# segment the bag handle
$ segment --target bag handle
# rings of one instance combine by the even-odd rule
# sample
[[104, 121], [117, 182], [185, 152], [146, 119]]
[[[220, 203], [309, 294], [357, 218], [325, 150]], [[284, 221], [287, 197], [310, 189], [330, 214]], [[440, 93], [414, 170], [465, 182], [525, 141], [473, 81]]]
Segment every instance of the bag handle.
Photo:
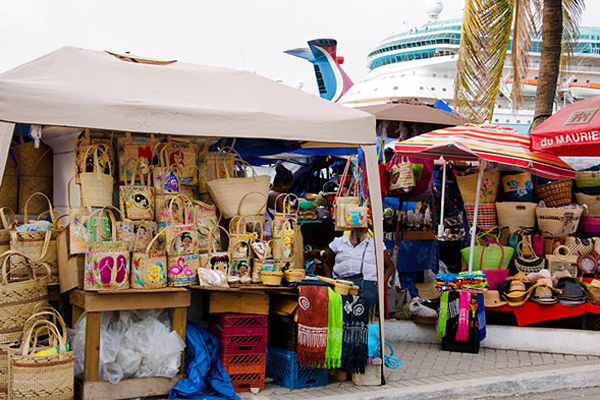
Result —
[[[47, 195], [41, 192], [35, 192], [28, 198], [25, 204], [24, 209], [24, 223], [28, 223], [29, 218], [28, 209], [29, 203], [31, 199], [37, 196], [42, 196], [47, 201], [49, 206], [48, 210], [53, 212], [53, 207], [51, 202]], [[56, 225], [56, 221], [55, 217], [53, 213], [50, 214], [51, 217], [52, 225]]]
[[98, 226], [94, 221], [93, 217], [100, 214], [105, 213], [108, 217], [110, 222], [111, 240], [113, 241], [117, 241], [117, 222], [114, 215], [113, 210], [117, 211], [121, 217], [121, 221], [124, 221], [123, 215], [121, 211], [117, 208], [113, 206], [106, 206], [94, 211], [89, 215], [89, 223], [88, 225], [90, 230], [89, 232], [91, 238], [92, 229]]
[[[527, 240], [522, 239], [517, 245], [517, 250], [516, 248], [519, 258], [520, 258], [524, 260], [537, 260], [539, 257], [536, 255], [531, 243]], [[530, 258], [526, 258], [524, 255], [523, 248], [524, 245], [527, 245], [530, 252], [532, 256]]]
[[[2, 224], [3, 229], [8, 230], [13, 229], [17, 223], [17, 219], [15, 214], [13, 210], [9, 207], [1, 207], [0, 210], [0, 217]], [[6, 214], [8, 213], [11, 222], [9, 224]]]
[[[170, 223], [174, 226], [176, 223], [172, 209], [174, 202], [177, 202], [182, 207], [183, 217], [184, 219], [183, 224], [188, 224], [188, 222], [190, 217], [189, 212], [190, 209], [192, 213], [192, 224], [195, 228], [197, 225], [197, 216], [195, 208], [192, 201], [188, 196], [181, 194], [176, 194], [169, 202], [168, 211]], [[180, 201], [181, 198], [184, 201]]]
[[[125, 182], [126, 186], [132, 187], [136, 186], [135, 184], [136, 180], [136, 176], [139, 175], [140, 179], [141, 186], [151, 186], [150, 177], [150, 172], [143, 174], [141, 166], [145, 163], [150, 166], [150, 160], [144, 157], [136, 159], [131, 158], [127, 161], [125, 169], [126, 171], [126, 177], [128, 172], [131, 176], [131, 179], [129, 183]], [[135, 164], [134, 168], [130, 170], [129, 166], [133, 161]], [[147, 180], [145, 183], [144, 176], [146, 176]]]
[[[230, 241], [231, 238], [228, 231], [220, 225], [216, 225], [210, 232], [209, 230], [208, 239], [208, 251], [209, 257], [213, 257], [211, 256], [216, 252], [215, 245], [215, 232], [219, 232], [220, 229], [222, 233], [225, 233], [229, 241]], [[229, 252], [229, 244], [227, 247], [227, 252]], [[221, 247], [223, 247], [222, 244]]]
[[260, 209], [258, 213], [259, 215], [264, 213], [267, 207], [268, 201], [268, 196], [260, 192], [252, 191], [254, 192], [249, 192], [244, 195], [241, 199], [238, 205], [237, 214], [237, 215], [241, 215], [241, 209], [244, 202], [249, 195], [257, 194], [263, 197], [264, 197], [265, 201], [263, 206]]
[[570, 250], [567, 246], [563, 245], [559, 245], [554, 251], [554, 254], [559, 260], [564, 262], [568, 262], [568, 258], [571, 254]]
[[502, 253], [500, 262], [498, 268], [500, 270], [503, 263], [505, 255], [505, 252], [503, 247], [497, 240], [493, 239], [488, 241], [483, 245], [482, 253], [480, 261], [480, 268], [479, 266], [480, 271], [483, 271], [483, 264], [484, 256], [486, 248], [490, 245], [494, 244], [498, 245], [501, 249]]
[[110, 156], [103, 151], [99, 145], [95, 145], [89, 144], [84, 153], [83, 161], [85, 166], [90, 151], [93, 151], [92, 155], [94, 167], [94, 171], [97, 176], [104, 175], [103, 169], [100, 165], [100, 160], [105, 161], [109, 169], [109, 176], [113, 176], [112, 166], [110, 160]]
[[298, 196], [293, 193], [280, 193], [275, 200], [274, 212], [278, 214], [277, 206], [281, 197], [283, 197], [282, 203], [283, 205], [283, 209], [282, 214], [287, 215], [298, 215], [298, 210], [293, 214], [291, 209], [292, 201], [293, 197], [299, 205], [299, 200]]
[[[38, 338], [43, 331], [48, 334], [51, 340], [56, 340], [58, 343], [58, 353], [66, 353], [66, 331], [61, 334], [57, 326], [53, 323], [45, 319], [41, 319], [36, 321], [29, 327], [28, 332], [24, 332], [25, 340], [22, 341], [20, 351], [22, 355], [34, 355], [36, 345], [31, 348], [31, 342], [32, 338], [37, 342]], [[33, 334], [35, 329], [35, 335]]]
[[41, 278], [37, 276], [35, 268], [31, 265], [35, 263], [31, 258], [21, 252], [9, 250], [0, 255], [0, 259], [2, 259], [1, 271], [2, 275], [2, 280], [1, 284], [5, 286], [9, 284], [8, 275], [8, 269], [10, 260], [12, 256], [19, 256], [25, 260], [29, 277], [29, 280], [45, 279], [51, 277], [51, 271], [50, 267], [46, 262], [35, 265], [38, 266], [43, 266], [46, 270], [46, 275]]
[[169, 226], [166, 226], [159, 232], [154, 236], [147, 246], [145, 252], [147, 257], [148, 256], [149, 256], [150, 251], [156, 240], [168, 230]]

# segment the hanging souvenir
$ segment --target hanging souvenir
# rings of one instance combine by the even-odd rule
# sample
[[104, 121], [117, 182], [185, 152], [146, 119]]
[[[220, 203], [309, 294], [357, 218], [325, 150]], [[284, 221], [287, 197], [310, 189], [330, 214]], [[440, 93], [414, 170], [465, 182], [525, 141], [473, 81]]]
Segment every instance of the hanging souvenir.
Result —
[[165, 250], [158, 248], [158, 238], [165, 233], [162, 231], [153, 237], [143, 250], [133, 250], [131, 273], [131, 288], [161, 288], [167, 286], [167, 258]]
[[181, 184], [190, 185], [196, 185], [198, 180], [198, 171], [197, 160], [198, 148], [197, 144], [192, 142], [188, 139], [176, 138], [169, 136], [168, 141], [168, 148], [167, 152], [168, 161], [168, 165], [175, 168], [180, 178]]
[[[135, 164], [139, 159], [143, 158], [153, 163], [155, 156], [154, 149], [159, 141], [155, 139], [153, 134], [149, 137], [137, 136], [132, 136], [130, 132], [126, 132], [126, 136], [117, 138], [117, 147], [119, 162], [119, 182], [126, 182], [131, 179], [131, 175], [127, 170], [127, 166], [132, 160]], [[151, 166], [150, 165], [141, 164], [142, 173], [147, 174]]]
[[163, 144], [159, 143], [155, 150], [158, 154], [158, 159], [159, 165], [154, 167], [153, 168], [153, 175], [154, 187], [156, 195], [174, 195], [180, 193], [180, 178], [176, 168], [168, 162], [168, 151], [172, 144], [172, 143]]
[[[140, 158], [131, 173], [131, 178], [130, 183], [120, 186], [119, 190], [120, 208], [125, 217], [132, 220], [154, 220], [155, 216], [155, 193], [150, 181], [151, 179], [150, 174], [143, 174], [141, 166], [148, 163], [148, 159]], [[140, 184], [136, 184], [136, 176], [140, 176]], [[144, 183], [144, 175], [148, 181]]]

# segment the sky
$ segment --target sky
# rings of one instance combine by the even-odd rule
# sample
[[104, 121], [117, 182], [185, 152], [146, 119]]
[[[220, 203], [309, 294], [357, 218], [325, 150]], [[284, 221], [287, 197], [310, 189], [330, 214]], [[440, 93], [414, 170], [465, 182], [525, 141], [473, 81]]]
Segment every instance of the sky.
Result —
[[[308, 62], [283, 54], [284, 50], [297, 47], [306, 47], [306, 40], [326, 37], [338, 39], [338, 53], [346, 58], [344, 68], [355, 82], [363, 80], [367, 73], [366, 56], [381, 40], [392, 33], [418, 26], [427, 21], [426, 0], [212, 0], [104, 0], [100, 1], [80, 0], [0, 0], [0, 72], [10, 69], [63, 46], [72, 46], [119, 52], [129, 51], [133, 54], [224, 67], [245, 69], [291, 85], [302, 82], [306, 91], [317, 93], [313, 70]], [[583, 16], [582, 25], [600, 26], [600, 0], [587, 0], [587, 9]], [[444, 0], [444, 9], [440, 17], [445, 19], [461, 17], [463, 0]]]

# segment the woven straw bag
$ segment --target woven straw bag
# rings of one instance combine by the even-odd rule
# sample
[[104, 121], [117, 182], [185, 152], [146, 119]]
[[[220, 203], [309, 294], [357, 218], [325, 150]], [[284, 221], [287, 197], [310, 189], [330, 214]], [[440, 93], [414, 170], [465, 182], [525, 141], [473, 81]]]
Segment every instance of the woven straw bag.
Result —
[[181, 188], [181, 181], [177, 170], [174, 165], [169, 164], [167, 156], [167, 152], [172, 143], [165, 143], [167, 144], [158, 143], [155, 150], [158, 155], [158, 161], [159, 165], [153, 167], [152, 171], [155, 191], [156, 195], [174, 195], [179, 193]]
[[520, 230], [521, 229], [534, 228], [536, 219], [535, 211], [537, 207], [537, 203], [515, 202], [497, 202], [496, 205], [498, 224], [501, 228], [508, 227], [511, 234]]
[[16, 217], [12, 209], [3, 206], [0, 210], [0, 220], [2, 224], [2, 229], [0, 229], [0, 254], [2, 254], [10, 249], [10, 243], [11, 231], [16, 227], [17, 221]]
[[150, 288], [161, 288], [167, 286], [167, 257], [164, 249], [158, 249], [158, 239], [160, 235], [164, 234], [164, 230], [155, 235], [144, 250], [133, 250], [131, 273], [131, 287], [143, 289]]
[[[134, 221], [126, 220], [124, 221], [117, 221], [118, 231], [118, 239], [126, 243], [128, 248], [134, 251], [144, 251], [148, 245], [157, 234], [157, 223], [153, 221]], [[161, 246], [164, 247], [164, 240], [161, 241]]]
[[[221, 271], [226, 277], [230, 276], [231, 257], [228, 249], [226, 250], [217, 250], [215, 237], [220, 233], [224, 233], [230, 242], [229, 232], [218, 224], [213, 231], [209, 232], [208, 242], [209, 248], [207, 253], [201, 255], [201, 267], [203, 268]], [[224, 243], [221, 239], [219, 242]]]
[[168, 141], [168, 165], [176, 168], [181, 184], [190, 185], [196, 185], [198, 182], [198, 168], [197, 164], [198, 154], [198, 148], [197, 144], [192, 142], [188, 139], [176, 138], [169, 136]]
[[[252, 279], [252, 259], [254, 255], [253, 246], [256, 241], [266, 243], [264, 235], [264, 229], [262, 229], [262, 221], [249, 217], [235, 217], [230, 221], [229, 240], [229, 245], [228, 249], [231, 260], [230, 274], [227, 278], [229, 283], [250, 283]], [[250, 225], [251, 230], [247, 230]]]
[[[50, 268], [46, 263], [38, 264], [23, 254], [16, 252], [6, 252], [1, 257], [0, 306], [0, 340], [0, 344], [16, 343], [20, 341], [25, 323], [38, 307], [48, 307], [48, 286], [50, 274]], [[28, 275], [25, 279], [9, 280], [10, 263], [16, 258], [24, 260], [20, 264], [25, 265]]]
[[109, 153], [102, 150], [100, 146], [89, 146], [84, 153], [84, 160], [91, 154], [93, 159], [93, 169], [89, 172], [87, 171], [79, 173], [80, 185], [81, 205], [89, 207], [104, 207], [113, 204], [113, 171]]
[[[133, 220], [154, 220], [155, 216], [155, 189], [151, 184], [151, 174], [143, 174], [139, 165], [148, 161], [142, 158], [138, 160], [134, 169], [131, 173], [131, 181], [127, 184], [120, 186], [119, 190], [120, 208], [125, 218]], [[139, 175], [140, 179], [140, 185], [136, 184], [135, 178]], [[144, 176], [146, 176], [147, 181], [144, 183]]]
[[87, 152], [88, 148], [99, 148], [103, 153], [108, 155], [109, 161], [114, 171], [115, 159], [115, 154], [112, 137], [108, 139], [104, 138], [92, 138], [89, 129], [85, 129], [84, 132], [83, 137], [76, 139], [75, 146], [75, 182], [80, 184], [80, 173], [88, 171], [92, 171], [94, 167], [93, 153]]
[[18, 199], [19, 189], [19, 179], [15, 162], [10, 154], [7, 158], [1, 185], [0, 188], [0, 207], [7, 207], [13, 210], [18, 210], [19, 204]]
[[590, 195], [582, 193], [574, 193], [578, 204], [587, 206], [587, 210], [583, 213], [586, 215], [596, 216], [600, 216], [600, 195]]
[[600, 171], [579, 171], [575, 180], [576, 186], [579, 188], [600, 187]]
[[507, 201], [519, 201], [524, 202], [533, 201], [533, 186], [531, 173], [524, 172], [523, 173], [507, 175], [502, 177], [503, 189]]
[[573, 208], [558, 208], [538, 207], [536, 210], [537, 222], [540, 231], [549, 233], [555, 237], [564, 237], [576, 232], [578, 226], [583, 212], [583, 207]]
[[[502, 246], [496, 238], [494, 238], [483, 245], [474, 246], [474, 256], [473, 271], [482, 270], [504, 270], [508, 268], [514, 252], [514, 248], [507, 246]], [[467, 270], [470, 254], [470, 246], [461, 250], [463, 269]]]
[[[185, 255], [198, 253], [199, 249], [199, 245], [197, 219], [192, 201], [189, 197], [182, 195], [177, 195], [169, 201], [169, 214], [170, 216], [167, 229], [165, 231], [166, 241], [169, 245], [166, 250], [168, 255]], [[178, 221], [175, 217], [174, 205], [177, 205], [182, 209], [184, 213], [182, 222]]]
[[560, 181], [552, 182], [537, 186], [535, 189], [535, 193], [540, 201], [544, 201], [547, 207], [559, 207], [568, 205], [572, 203], [572, 187], [573, 183], [570, 179], [565, 181]]
[[[218, 178], [207, 182], [209, 192], [224, 218], [231, 218], [237, 215], [246, 216], [259, 215], [263, 215], [266, 209], [270, 182], [270, 177], [267, 175], [258, 175], [252, 166], [246, 162], [238, 155], [236, 161], [240, 163], [239, 173], [239, 177], [235, 177], [231, 174], [226, 165], [223, 165], [224, 160], [218, 159], [215, 168], [215, 172]], [[252, 175], [247, 174], [249, 170], [252, 171]], [[221, 170], [225, 170], [224, 176]]]
[[578, 256], [570, 253], [570, 250], [566, 246], [562, 245], [557, 247], [551, 255], [546, 255], [548, 269], [553, 276], [556, 272], [565, 270], [569, 272], [573, 278], [577, 278], [579, 270], [578, 265]]
[[[128, 163], [133, 159], [136, 163], [138, 159], [143, 158], [152, 162], [154, 161], [155, 153], [154, 151], [159, 140], [155, 139], [153, 134], [149, 137], [136, 136], [132, 136], [130, 132], [126, 132], [125, 136], [117, 138], [117, 146], [119, 162], [119, 182], [127, 182], [131, 178], [130, 174], [127, 170]], [[142, 166], [142, 171], [144, 174], [148, 172], [146, 168], [150, 169], [150, 165], [146, 166]]]
[[296, 228], [295, 230], [296, 222], [290, 218], [285, 225], [282, 236], [273, 239], [273, 242], [271, 247], [272, 253], [275, 263], [288, 262], [293, 263], [294, 257], [294, 253], [295, 245], [294, 247]]
[[203, 153], [200, 157], [199, 170], [199, 178], [198, 183], [199, 193], [209, 193], [209, 191], [207, 183], [212, 180], [219, 179], [219, 176], [234, 175], [235, 169], [235, 155], [233, 152], [233, 147], [235, 143], [235, 138], [234, 143], [230, 147], [225, 147], [220, 151], [213, 152], [209, 151], [209, 140], [205, 140], [205, 145]]
[[[483, 175], [482, 183], [480, 191], [480, 204], [491, 204], [495, 202], [497, 197], [500, 180], [500, 172], [496, 171], [486, 171]], [[456, 180], [464, 203], [475, 203], [476, 199], [476, 192], [478, 179], [479, 175], [477, 173], [461, 176], [456, 176]]]
[[[298, 210], [294, 211], [292, 209], [292, 203], [294, 199], [299, 206], [299, 198], [294, 194], [287, 194], [283, 193], [278, 195], [275, 201], [275, 205], [273, 218], [272, 225], [272, 237], [281, 237], [283, 234], [284, 225], [287, 220], [291, 219], [298, 220]], [[282, 206], [281, 211], [278, 206], [281, 202]]]
[[[495, 204], [480, 204], [479, 208], [477, 224], [477, 228], [486, 231], [498, 226], [498, 222], [496, 208]], [[465, 211], [467, 216], [468, 224], [472, 227], [474, 219], [475, 204], [464, 204]]]
[[[532, 273], [536, 273], [544, 269], [545, 265], [545, 259], [536, 255], [533, 248], [528, 240], [521, 240], [518, 244], [516, 249], [517, 253], [517, 257], [515, 259], [515, 265], [518, 270], [526, 274]], [[523, 251], [523, 247], [527, 247], [527, 251]]]
[[393, 165], [390, 169], [389, 186], [389, 191], [394, 191], [399, 190], [406, 193], [411, 191], [415, 188], [416, 184], [416, 180], [414, 175], [412, 163], [407, 159], [409, 158], [402, 157], [401, 162]]
[[[24, 254], [31, 259], [41, 263], [44, 262], [50, 266], [51, 270], [50, 283], [54, 284], [59, 282], [58, 277], [58, 272], [57, 249], [56, 240], [58, 236], [65, 228], [59, 224], [61, 219], [66, 218], [66, 214], [56, 218], [57, 213], [52, 207], [50, 199], [42, 193], [34, 193], [26, 203], [24, 213], [24, 221], [29, 221], [29, 203], [34, 197], [39, 196], [43, 197], [46, 201], [48, 205], [48, 214], [51, 220], [52, 226], [50, 231], [11, 231], [11, 238], [10, 249]], [[27, 276], [26, 266], [22, 259], [17, 257], [10, 263], [14, 266], [11, 270], [11, 277], [15, 278], [19, 278]]]
[[[10, 389], [10, 398], [14, 400], [36, 399], [53, 400], [74, 399], [74, 371], [75, 355], [73, 350], [68, 350], [67, 330], [63, 320], [57, 312], [53, 314], [60, 328], [54, 323], [41, 317], [49, 312], [43, 312], [38, 314], [40, 318], [28, 324], [23, 332], [23, 340], [19, 349], [11, 352], [10, 359], [11, 382]], [[56, 354], [48, 355], [39, 355], [35, 353], [49, 349], [56, 349]], [[42, 338], [48, 337], [47, 343], [42, 343]]]
[[111, 241], [92, 241], [88, 242], [85, 256], [84, 275], [84, 290], [95, 291], [104, 291], [125, 289], [129, 288], [129, 280], [131, 259], [128, 244], [124, 241], [118, 240], [118, 229], [116, 220], [112, 211], [106, 208], [92, 212], [90, 219], [90, 230], [96, 229], [96, 224], [93, 217], [105, 213], [109, 216]]
[[565, 238], [565, 246], [570, 250], [570, 254], [581, 255], [587, 255], [591, 254], [594, 250], [594, 246], [595, 242], [593, 238], [582, 238], [570, 235]]

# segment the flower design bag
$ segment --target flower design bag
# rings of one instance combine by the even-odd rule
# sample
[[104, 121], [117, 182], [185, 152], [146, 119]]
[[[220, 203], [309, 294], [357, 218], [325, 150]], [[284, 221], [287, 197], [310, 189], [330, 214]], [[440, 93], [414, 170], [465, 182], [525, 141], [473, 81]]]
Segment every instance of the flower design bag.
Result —
[[[276, 197], [275, 204], [275, 210], [273, 218], [272, 229], [272, 237], [282, 237], [283, 235], [284, 226], [287, 220], [291, 219], [298, 220], [298, 211], [292, 211], [292, 203], [294, 199], [297, 205], [300, 203], [298, 197], [294, 194], [285, 194], [283, 193]], [[283, 205], [283, 210], [278, 212], [278, 205], [280, 202], [280, 198]]]
[[131, 278], [131, 288], [161, 288], [167, 286], [167, 258], [165, 250], [158, 248], [158, 237], [164, 234], [164, 230], [153, 237], [144, 250], [134, 250], [132, 259]]
[[[180, 178], [176, 168], [167, 161], [167, 153], [172, 144], [168, 143], [163, 145], [159, 153], [159, 165], [153, 168], [153, 175], [154, 187], [156, 195], [174, 195], [180, 193]], [[159, 148], [161, 144], [160, 143], [156, 146]]]
[[[132, 136], [130, 132], [127, 132], [125, 136], [117, 138], [117, 144], [119, 163], [119, 182], [128, 182], [131, 178], [131, 173], [126, 169], [132, 159], [136, 164], [138, 160], [143, 158], [153, 163], [155, 155], [154, 150], [158, 141], [152, 134], [150, 137]], [[142, 165], [141, 167], [143, 173], [147, 173], [151, 165]]]
[[197, 160], [198, 148], [196, 144], [186, 139], [180, 139], [169, 137], [167, 154], [168, 160], [168, 165], [175, 168], [180, 178], [181, 184], [190, 185], [196, 185], [198, 181], [198, 171]]

